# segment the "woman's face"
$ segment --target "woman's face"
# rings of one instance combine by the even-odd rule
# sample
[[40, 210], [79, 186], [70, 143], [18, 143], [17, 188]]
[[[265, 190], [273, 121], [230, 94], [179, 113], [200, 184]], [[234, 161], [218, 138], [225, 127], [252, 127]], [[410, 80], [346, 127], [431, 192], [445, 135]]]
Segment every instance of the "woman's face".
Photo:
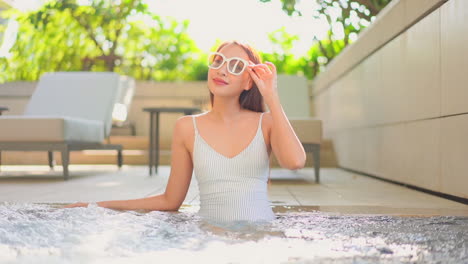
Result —
[[[217, 96], [238, 96], [244, 90], [249, 90], [252, 86], [251, 84], [252, 80], [246, 68], [240, 75], [235, 75], [230, 73], [227, 68], [227, 63], [225, 62], [219, 69], [215, 69], [209, 68], [208, 75], [208, 86], [211, 92], [212, 93]], [[235, 44], [228, 44], [218, 51], [218, 52], [223, 54], [227, 59], [234, 57], [238, 57], [243, 59], [247, 61], [250, 61], [248, 56], [246, 52], [239, 46]]]

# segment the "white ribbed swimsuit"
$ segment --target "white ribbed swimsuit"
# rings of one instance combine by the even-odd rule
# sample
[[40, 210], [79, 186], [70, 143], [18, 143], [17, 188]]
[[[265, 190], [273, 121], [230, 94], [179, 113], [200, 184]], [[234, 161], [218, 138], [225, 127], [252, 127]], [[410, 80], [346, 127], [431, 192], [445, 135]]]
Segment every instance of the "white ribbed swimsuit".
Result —
[[193, 163], [195, 176], [198, 182], [200, 198], [200, 209], [199, 213], [204, 219], [221, 222], [244, 221], [269, 221], [274, 219], [275, 217], [270, 205], [267, 194], [267, 182], [269, 174], [269, 158], [261, 127], [263, 112], [259, 120], [258, 130], [255, 136], [248, 146], [236, 156], [229, 158], [217, 152], [200, 136], [196, 124], [196, 117], [203, 114], [192, 116], [195, 134], [193, 154]]

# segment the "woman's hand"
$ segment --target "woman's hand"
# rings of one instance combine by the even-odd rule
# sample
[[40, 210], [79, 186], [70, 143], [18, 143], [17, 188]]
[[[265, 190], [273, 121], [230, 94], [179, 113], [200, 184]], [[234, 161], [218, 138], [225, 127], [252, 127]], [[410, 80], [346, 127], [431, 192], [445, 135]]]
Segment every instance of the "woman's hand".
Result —
[[76, 203], [70, 204], [63, 207], [63, 208], [67, 208], [82, 207], [88, 207], [89, 203], [78, 202]]
[[270, 62], [266, 62], [265, 64], [254, 64], [251, 61], [252, 65], [248, 65], [248, 71], [253, 80], [254, 81], [263, 97], [264, 97], [267, 104], [270, 99], [278, 95], [277, 92], [277, 75], [276, 68], [274, 64]]

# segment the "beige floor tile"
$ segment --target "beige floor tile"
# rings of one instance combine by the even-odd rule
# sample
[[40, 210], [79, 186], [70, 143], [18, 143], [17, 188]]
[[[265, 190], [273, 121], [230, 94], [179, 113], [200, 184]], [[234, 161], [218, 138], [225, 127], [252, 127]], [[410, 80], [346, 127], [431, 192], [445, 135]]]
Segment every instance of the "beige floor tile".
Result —
[[290, 194], [289, 190], [288, 190], [287, 186], [280, 186], [272, 184], [271, 183], [269, 187], [268, 185], [268, 192], [269, 194], [278, 195], [286, 195]]
[[272, 205], [292, 205], [296, 206], [301, 205], [292, 195], [269, 195], [269, 199]]
[[[268, 188], [268, 194], [273, 206], [315, 206], [337, 210], [366, 212], [371, 213], [383, 208], [389, 212], [396, 213], [401, 212], [406, 214], [411, 213], [411, 208], [416, 212], [448, 212], [468, 213], [468, 206], [435, 196], [411, 189], [335, 168], [323, 168], [321, 172], [321, 184], [309, 182], [299, 178], [294, 178], [290, 175], [282, 179], [280, 173], [291, 174], [286, 170], [273, 170], [276, 176]], [[72, 176], [69, 181], [64, 181], [59, 171], [50, 173], [45, 165], [41, 168], [22, 166], [18, 167], [10, 166], [3, 166], [0, 175], [0, 202], [41, 202], [64, 203], [78, 201], [94, 201], [139, 198], [164, 193], [171, 167], [161, 165], [158, 176], [148, 177], [147, 166], [126, 166], [121, 170], [116, 170], [114, 166], [99, 166], [75, 165], [71, 168]], [[198, 186], [195, 178], [193, 178], [183, 205], [199, 207], [199, 199]], [[299, 171], [303, 175], [313, 172], [313, 168], [307, 168]]]

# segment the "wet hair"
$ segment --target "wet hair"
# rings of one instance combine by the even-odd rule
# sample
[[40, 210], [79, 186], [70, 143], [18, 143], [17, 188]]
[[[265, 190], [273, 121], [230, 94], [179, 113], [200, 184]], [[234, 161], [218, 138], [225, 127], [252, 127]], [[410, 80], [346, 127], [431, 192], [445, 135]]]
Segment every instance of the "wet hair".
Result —
[[[265, 112], [265, 107], [263, 98], [257, 86], [252, 79], [252, 89], [242, 91], [239, 98], [239, 103], [242, 109], [246, 109], [257, 112]], [[218, 47], [216, 51], [218, 52], [224, 47], [231, 44], [235, 44], [242, 48], [247, 54], [250, 60], [256, 64], [262, 63], [261, 58], [258, 52], [252, 47], [246, 43], [242, 43], [238, 41], [225, 41]], [[214, 96], [210, 90], [210, 98], [211, 106], [213, 106]]]

